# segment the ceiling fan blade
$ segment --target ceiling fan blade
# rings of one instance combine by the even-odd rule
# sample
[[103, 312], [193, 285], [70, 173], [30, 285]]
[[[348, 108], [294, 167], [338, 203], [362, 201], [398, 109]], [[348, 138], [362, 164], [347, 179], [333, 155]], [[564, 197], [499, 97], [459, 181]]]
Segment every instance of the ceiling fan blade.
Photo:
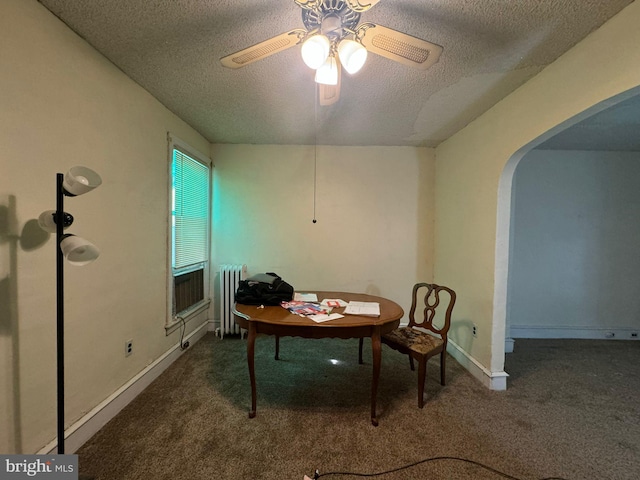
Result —
[[443, 50], [442, 46], [418, 38], [383, 26], [371, 23], [366, 23], [359, 26], [357, 34], [364, 46], [369, 51], [384, 57], [406, 65], [424, 69], [428, 68], [437, 62]]
[[358, 12], [363, 12], [368, 10], [377, 4], [381, 0], [366, 0], [362, 1], [356, 0], [345, 0], [351, 10]]
[[294, 46], [303, 41], [307, 34], [307, 31], [303, 29], [294, 29], [234, 53], [220, 59], [221, 64], [228, 68], [236, 69], [244, 66]]
[[337, 102], [339, 98], [340, 94], [341, 78], [341, 73], [342, 69], [340, 63], [336, 58], [338, 69], [338, 80], [336, 85], [318, 84], [318, 94], [319, 104], [322, 106], [327, 106]]

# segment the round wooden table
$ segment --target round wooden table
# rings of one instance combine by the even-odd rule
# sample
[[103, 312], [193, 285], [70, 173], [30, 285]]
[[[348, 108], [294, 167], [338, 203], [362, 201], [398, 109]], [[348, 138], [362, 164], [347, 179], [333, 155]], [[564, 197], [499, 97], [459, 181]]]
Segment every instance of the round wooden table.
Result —
[[[256, 414], [256, 387], [254, 357], [256, 336], [261, 333], [276, 336], [276, 359], [278, 359], [278, 339], [282, 336], [294, 336], [306, 338], [339, 338], [344, 339], [370, 337], [372, 342], [373, 371], [371, 397], [371, 421], [374, 426], [378, 425], [376, 413], [376, 401], [381, 362], [381, 336], [398, 327], [400, 320], [404, 314], [403, 309], [393, 301], [377, 296], [353, 293], [320, 291], [311, 293], [316, 293], [319, 301], [329, 298], [340, 299], [347, 301], [376, 302], [380, 304], [380, 317], [346, 315], [341, 318], [319, 323], [305, 317], [293, 314], [281, 306], [259, 306], [235, 304], [233, 308], [235, 319], [239, 326], [248, 331], [247, 346], [247, 358], [250, 377], [252, 401], [249, 417], [253, 418]], [[344, 308], [333, 308], [332, 313], [343, 313]]]

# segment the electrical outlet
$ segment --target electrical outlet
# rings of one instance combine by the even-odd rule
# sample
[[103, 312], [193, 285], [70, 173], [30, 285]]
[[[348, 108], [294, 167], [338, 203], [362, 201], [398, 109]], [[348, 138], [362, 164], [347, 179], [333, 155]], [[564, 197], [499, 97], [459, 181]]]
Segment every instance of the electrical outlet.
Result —
[[478, 325], [474, 324], [472, 326], [472, 335], [475, 337], [477, 337], [477, 326]]
[[605, 334], [605, 338], [613, 338], [615, 337], [615, 333], [613, 332], [608, 332], [606, 333]]
[[132, 339], [125, 341], [125, 356], [128, 356], [132, 354], [133, 347], [133, 343]]
[[632, 332], [630, 336], [632, 337], [630, 338], [634, 338], [637, 339], [638, 337], [638, 332]]

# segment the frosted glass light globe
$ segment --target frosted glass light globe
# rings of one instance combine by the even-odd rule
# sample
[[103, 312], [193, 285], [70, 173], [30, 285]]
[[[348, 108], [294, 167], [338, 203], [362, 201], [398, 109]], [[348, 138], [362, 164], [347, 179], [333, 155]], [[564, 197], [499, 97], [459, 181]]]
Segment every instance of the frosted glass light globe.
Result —
[[367, 58], [367, 51], [365, 47], [356, 41], [349, 39], [343, 39], [338, 46], [338, 54], [342, 65], [349, 74], [355, 74], [362, 68]]
[[307, 66], [315, 70], [322, 66], [328, 58], [330, 51], [330, 41], [325, 35], [314, 35], [307, 39], [303, 44], [301, 49], [301, 53], [303, 60]]
[[337, 63], [335, 57], [331, 56], [324, 63], [321, 67], [316, 70], [315, 81], [317, 83], [329, 85], [337, 85], [338, 81], [338, 70]]

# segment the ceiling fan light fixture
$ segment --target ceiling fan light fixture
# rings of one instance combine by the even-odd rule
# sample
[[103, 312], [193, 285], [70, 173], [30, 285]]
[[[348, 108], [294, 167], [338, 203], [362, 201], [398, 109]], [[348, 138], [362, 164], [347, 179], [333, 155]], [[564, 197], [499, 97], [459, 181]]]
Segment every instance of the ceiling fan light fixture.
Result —
[[342, 65], [349, 74], [355, 74], [362, 68], [366, 61], [367, 57], [367, 49], [361, 44], [353, 39], [345, 38], [338, 44], [338, 54]]
[[337, 85], [338, 81], [338, 65], [335, 56], [331, 56], [316, 70], [315, 81], [317, 83], [328, 85]]
[[[302, 9], [302, 21], [304, 28], [293, 29], [221, 58], [220, 62], [224, 67], [236, 69], [265, 58], [294, 46], [301, 46], [301, 56], [306, 65], [315, 71], [315, 80], [318, 85], [318, 104], [323, 105], [330, 105], [338, 101], [341, 87], [342, 65], [350, 76], [361, 70], [368, 58], [369, 52], [404, 65], [425, 70], [437, 62], [443, 50], [442, 46], [436, 44], [394, 29], [370, 22], [360, 23], [361, 13], [367, 11], [376, 5], [381, 0], [294, 0], [295, 4]], [[44, 219], [50, 221], [50, 215]]]
[[303, 60], [307, 66], [315, 70], [316, 70], [324, 64], [329, 56], [331, 48], [330, 40], [324, 35], [314, 35], [305, 40], [303, 44], [302, 43], [301, 53]]

